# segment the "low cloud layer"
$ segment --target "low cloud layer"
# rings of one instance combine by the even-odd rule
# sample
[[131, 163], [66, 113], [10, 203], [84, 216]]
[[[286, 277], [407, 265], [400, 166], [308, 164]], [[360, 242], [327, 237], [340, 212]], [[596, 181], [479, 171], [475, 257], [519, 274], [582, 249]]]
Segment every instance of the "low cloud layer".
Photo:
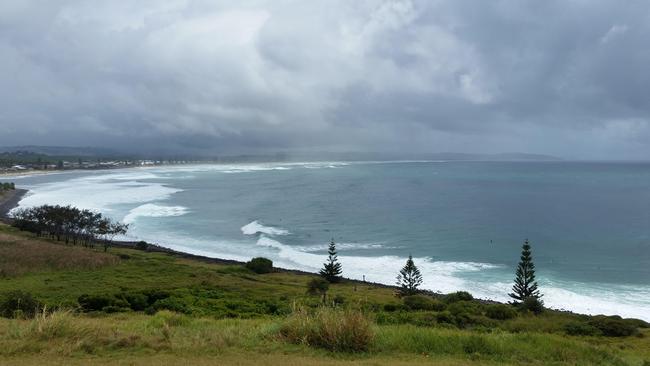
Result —
[[552, 154], [572, 158], [644, 159], [650, 157], [650, 5], [644, 1], [450, 1], [190, 1], [47, 1], [8, 0], [0, 3], [0, 145], [34, 144], [114, 147], [120, 149], [152, 149], [189, 152], [342, 151], [427, 152], [451, 151], [488, 153], [512, 151]]

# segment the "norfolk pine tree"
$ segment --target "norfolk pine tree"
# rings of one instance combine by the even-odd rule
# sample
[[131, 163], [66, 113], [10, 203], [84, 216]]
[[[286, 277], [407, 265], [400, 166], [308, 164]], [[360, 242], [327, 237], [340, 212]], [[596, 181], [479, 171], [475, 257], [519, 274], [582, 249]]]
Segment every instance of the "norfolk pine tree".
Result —
[[400, 271], [397, 277], [397, 285], [400, 286], [400, 294], [403, 296], [413, 295], [418, 292], [418, 288], [422, 283], [422, 276], [419, 270], [412, 259], [412, 255], [410, 255], [404, 267]]
[[335, 243], [333, 239], [332, 239], [329, 245], [328, 252], [328, 258], [324, 265], [323, 269], [320, 270], [319, 274], [329, 282], [334, 283], [341, 281], [342, 267], [338, 261]]
[[541, 296], [538, 289], [538, 285], [535, 279], [535, 267], [532, 258], [530, 245], [528, 239], [526, 239], [522, 247], [522, 252], [516, 272], [516, 276], [512, 290], [514, 291], [508, 295], [517, 301], [514, 303], [522, 302], [528, 298], [531, 297], [539, 299]]

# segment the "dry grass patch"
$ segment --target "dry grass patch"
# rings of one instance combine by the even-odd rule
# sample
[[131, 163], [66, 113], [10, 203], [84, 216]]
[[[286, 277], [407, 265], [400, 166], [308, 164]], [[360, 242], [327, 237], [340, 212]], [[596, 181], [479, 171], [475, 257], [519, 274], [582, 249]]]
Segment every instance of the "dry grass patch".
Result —
[[296, 311], [281, 326], [280, 333], [283, 338], [292, 343], [318, 347], [337, 352], [363, 352], [368, 350], [374, 337], [372, 324], [363, 313], [353, 310], [339, 310], [327, 308], [321, 308], [312, 314], [303, 310]]
[[45, 241], [0, 232], [0, 277], [15, 277], [29, 272], [55, 270], [86, 269], [93, 269], [118, 263], [119, 259], [117, 256], [86, 248], [56, 244]]

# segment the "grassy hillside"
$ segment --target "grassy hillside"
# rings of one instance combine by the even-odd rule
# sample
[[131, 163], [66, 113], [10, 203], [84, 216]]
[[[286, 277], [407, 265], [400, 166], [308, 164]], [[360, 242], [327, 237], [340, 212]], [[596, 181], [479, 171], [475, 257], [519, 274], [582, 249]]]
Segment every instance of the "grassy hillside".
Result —
[[[330, 286], [325, 307], [320, 297], [306, 295], [307, 283], [315, 276], [286, 272], [256, 274], [240, 265], [212, 264], [162, 253], [113, 248], [106, 254], [100, 250], [69, 246], [37, 239], [0, 224], [0, 301], [16, 290], [28, 293], [45, 305], [46, 310], [32, 319], [0, 318], [0, 364], [24, 365], [43, 364], [131, 364], [158, 365], [162, 364], [313, 365], [404, 365], [423, 364], [456, 365], [536, 364], [573, 365], [650, 365], [650, 330], [640, 321], [590, 317], [547, 310], [538, 316], [457, 296], [421, 297], [405, 302], [395, 296], [393, 288], [349, 281]], [[601, 328], [632, 325], [635, 329], [630, 336], [606, 337]]]

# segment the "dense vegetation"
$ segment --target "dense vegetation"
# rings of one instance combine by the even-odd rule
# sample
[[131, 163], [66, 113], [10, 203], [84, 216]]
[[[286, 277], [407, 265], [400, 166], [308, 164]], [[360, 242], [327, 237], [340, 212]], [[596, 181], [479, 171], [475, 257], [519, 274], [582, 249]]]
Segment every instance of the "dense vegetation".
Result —
[[0, 194], [5, 191], [15, 190], [15, 184], [12, 182], [0, 182]]
[[113, 221], [100, 213], [85, 209], [81, 210], [71, 206], [58, 206], [44, 205], [37, 207], [20, 209], [13, 213], [13, 225], [19, 229], [33, 233], [39, 236], [47, 236], [58, 241], [64, 240], [66, 244], [71, 243], [75, 245], [79, 243], [85, 246], [91, 246], [98, 242], [103, 244], [106, 251], [114, 236], [126, 234], [128, 225]]
[[[245, 265], [209, 263], [146, 250], [114, 248], [109, 252], [65, 244], [0, 225], [0, 254], [23, 251], [10, 262], [0, 260], [0, 271], [5, 275], [0, 281], [0, 314], [8, 318], [0, 320], [0, 364], [40, 364], [57, 362], [63, 364], [117, 363], [130, 364], [291, 364], [430, 364], [432, 359], [443, 365], [485, 364], [626, 365], [647, 365], [650, 360], [650, 330], [644, 321], [615, 317], [579, 315], [547, 309], [538, 315], [524, 307], [480, 301], [465, 292], [441, 295], [422, 292], [397, 298], [398, 288], [345, 280], [331, 284], [316, 275], [297, 274], [276, 269], [260, 275]], [[48, 263], [64, 256], [72, 265]]]

